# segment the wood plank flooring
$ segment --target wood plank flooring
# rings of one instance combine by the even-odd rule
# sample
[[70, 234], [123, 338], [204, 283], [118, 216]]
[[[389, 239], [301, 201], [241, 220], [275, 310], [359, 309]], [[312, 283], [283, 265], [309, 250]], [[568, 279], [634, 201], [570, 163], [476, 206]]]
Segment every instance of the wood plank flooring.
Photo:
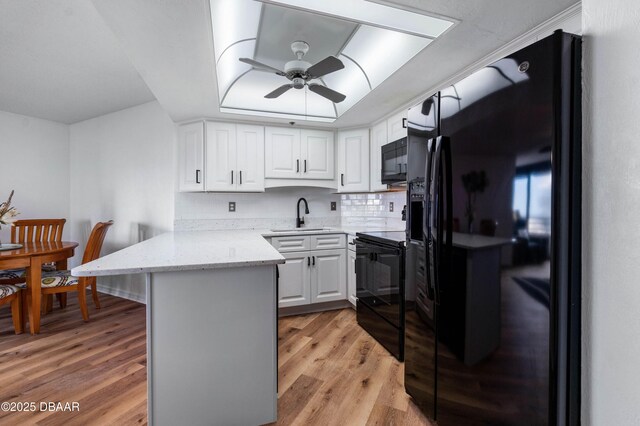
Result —
[[[106, 295], [101, 295], [102, 309], [96, 310], [90, 303], [91, 322], [83, 324], [76, 298], [70, 297], [67, 308], [61, 311], [57, 306], [52, 313], [43, 317], [40, 336], [13, 335], [8, 305], [0, 307], [0, 402], [80, 402], [80, 412], [0, 412], [0, 425], [37, 425], [146, 424], [146, 338], [144, 305]], [[403, 390], [403, 366], [356, 324], [355, 311], [345, 309], [334, 311], [282, 318], [279, 322], [279, 386], [278, 425], [429, 425], [427, 421]]]

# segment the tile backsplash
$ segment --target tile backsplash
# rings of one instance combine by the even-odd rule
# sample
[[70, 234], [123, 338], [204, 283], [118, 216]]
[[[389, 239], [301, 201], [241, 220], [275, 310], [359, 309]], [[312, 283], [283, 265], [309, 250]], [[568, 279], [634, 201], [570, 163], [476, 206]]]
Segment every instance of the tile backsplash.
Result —
[[[337, 194], [328, 189], [312, 188], [277, 188], [261, 193], [176, 193], [175, 202], [175, 230], [252, 229], [290, 228], [295, 226], [296, 206], [298, 198], [303, 197], [308, 200], [310, 213], [304, 216], [307, 227], [335, 227], [342, 226], [393, 227], [404, 228], [405, 223], [401, 221], [402, 208], [406, 203], [406, 192], [393, 192], [369, 194]], [[236, 212], [228, 212], [228, 202], [236, 202]], [[330, 202], [337, 202], [337, 211], [330, 211]], [[389, 202], [394, 202], [394, 212], [389, 212]], [[301, 204], [301, 214], [305, 210]]]
[[[406, 203], [406, 192], [402, 191], [391, 192], [368, 194], [341, 194], [341, 204], [340, 202], [342, 225], [346, 226], [364, 223], [370, 226], [380, 225], [381, 226], [393, 226], [404, 227], [404, 223], [402, 220], [402, 210]], [[394, 204], [394, 211], [390, 212], [390, 203]]]

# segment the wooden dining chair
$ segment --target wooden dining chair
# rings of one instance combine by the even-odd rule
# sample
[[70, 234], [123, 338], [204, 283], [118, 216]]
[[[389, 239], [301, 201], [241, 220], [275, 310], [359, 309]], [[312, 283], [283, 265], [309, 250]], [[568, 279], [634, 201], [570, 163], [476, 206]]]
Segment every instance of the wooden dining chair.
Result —
[[[86, 288], [91, 286], [92, 296], [95, 305], [99, 310], [100, 306], [97, 291], [96, 277], [74, 277], [68, 270], [43, 273], [41, 281], [41, 293], [46, 296], [56, 294], [65, 294], [73, 291], [77, 291], [79, 304], [84, 322], [89, 320], [88, 310], [86, 300]], [[82, 264], [90, 262], [98, 258], [108, 229], [113, 224], [113, 220], [106, 222], [100, 222], [95, 225], [90, 235], [83, 255]], [[25, 312], [31, 304], [28, 298], [30, 297], [26, 292], [23, 301]], [[21, 288], [26, 288], [26, 284], [17, 284]]]
[[11, 285], [0, 285], [0, 305], [10, 303], [14, 329], [16, 334], [21, 334], [23, 331], [23, 324], [21, 296], [21, 291], [18, 287]]
[[38, 242], [51, 242], [62, 241], [62, 232], [67, 219], [27, 219], [23, 220], [16, 220], [11, 228], [11, 243]]
[[[66, 219], [28, 219], [24, 220], [18, 220], [13, 223], [11, 227], [11, 243], [17, 243], [22, 244], [28, 242], [58, 242], [62, 241], [62, 234]], [[26, 269], [20, 269], [0, 270], [0, 284], [15, 284], [24, 283], [26, 279]], [[45, 264], [42, 268], [42, 272], [51, 272], [56, 270], [56, 266], [52, 264]]]

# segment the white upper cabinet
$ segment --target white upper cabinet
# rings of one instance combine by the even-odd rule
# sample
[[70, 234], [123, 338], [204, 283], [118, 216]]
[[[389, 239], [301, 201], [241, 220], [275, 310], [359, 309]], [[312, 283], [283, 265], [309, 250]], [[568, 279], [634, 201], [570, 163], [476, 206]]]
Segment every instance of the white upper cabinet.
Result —
[[372, 128], [371, 132], [370, 175], [370, 190], [373, 192], [387, 190], [387, 185], [381, 183], [381, 171], [382, 167], [381, 148], [384, 144], [388, 143], [387, 121], [383, 121]]
[[204, 191], [204, 124], [201, 122], [180, 126], [178, 130], [179, 156], [179, 190], [184, 192], [191, 191]]
[[264, 127], [260, 126], [205, 121], [197, 123], [180, 126], [178, 131], [179, 137], [179, 161], [180, 191], [248, 192], [264, 192]]
[[338, 192], [365, 192], [369, 191], [369, 128], [339, 132], [338, 137], [338, 171], [337, 176]]
[[326, 131], [304, 130], [290, 128], [265, 127], [265, 178], [287, 179], [330, 180], [334, 179], [334, 141], [333, 132]]
[[300, 174], [300, 130], [289, 128], [265, 127], [265, 178], [299, 178]]
[[206, 160], [207, 174], [205, 189], [209, 191], [224, 192], [264, 192], [264, 128], [260, 126], [212, 122], [206, 122]]
[[253, 125], [241, 125], [239, 123], [236, 127], [236, 169], [238, 173], [236, 191], [241, 192], [263, 192], [265, 187], [264, 180], [265, 163], [264, 158], [265, 149], [264, 138], [264, 127]]
[[391, 117], [387, 121], [387, 138], [388, 142], [392, 142], [407, 136], [406, 120], [408, 111], [404, 109], [403, 111]]
[[302, 178], [307, 179], [334, 179], [334, 134], [330, 131], [309, 130], [303, 129], [301, 132], [301, 150], [302, 172]]
[[206, 122], [206, 160], [207, 170], [205, 187], [207, 191], [235, 191], [236, 187], [236, 181], [234, 176], [236, 165], [236, 125], [234, 124], [211, 122]]

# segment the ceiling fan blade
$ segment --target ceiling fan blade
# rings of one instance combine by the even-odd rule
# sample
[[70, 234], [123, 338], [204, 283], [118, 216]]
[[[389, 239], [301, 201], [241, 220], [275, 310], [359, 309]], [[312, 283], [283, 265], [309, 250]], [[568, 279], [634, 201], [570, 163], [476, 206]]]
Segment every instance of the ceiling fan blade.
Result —
[[309, 89], [313, 92], [330, 100], [335, 103], [341, 102], [347, 97], [340, 93], [325, 86], [313, 83], [308, 85]]
[[333, 56], [329, 56], [314, 65], [310, 67], [306, 70], [307, 74], [313, 78], [317, 78], [344, 68], [344, 64], [340, 60]]
[[266, 95], [263, 97], [271, 99], [276, 98], [280, 96], [292, 88], [294, 86], [291, 84], [287, 84], [283, 85]]
[[276, 74], [284, 76], [285, 74], [284, 72], [268, 65], [262, 63], [249, 58], [239, 58], [239, 61], [250, 65], [254, 67], [262, 70], [269, 71], [276, 73]]

